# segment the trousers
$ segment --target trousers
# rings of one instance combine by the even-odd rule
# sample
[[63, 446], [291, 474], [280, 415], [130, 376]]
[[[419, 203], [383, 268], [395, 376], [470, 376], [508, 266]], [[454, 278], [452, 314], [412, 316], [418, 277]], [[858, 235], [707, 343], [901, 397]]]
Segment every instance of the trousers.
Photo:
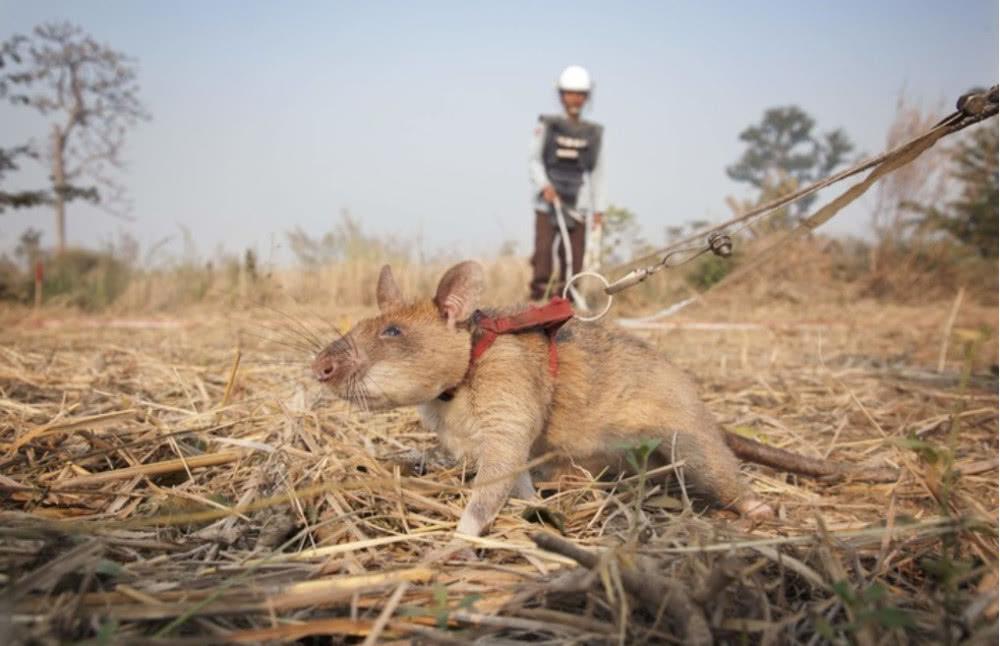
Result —
[[560, 243], [558, 259], [559, 268], [553, 268], [553, 243], [559, 234], [559, 229], [551, 213], [535, 210], [535, 246], [532, 258], [532, 279], [530, 284], [531, 298], [537, 300], [544, 298], [554, 271], [559, 274], [548, 296], [561, 295], [565, 282], [569, 276], [582, 270], [585, 249], [586, 229], [585, 223], [575, 222], [573, 227], [568, 230], [573, 266], [570, 273], [567, 273], [565, 247]]

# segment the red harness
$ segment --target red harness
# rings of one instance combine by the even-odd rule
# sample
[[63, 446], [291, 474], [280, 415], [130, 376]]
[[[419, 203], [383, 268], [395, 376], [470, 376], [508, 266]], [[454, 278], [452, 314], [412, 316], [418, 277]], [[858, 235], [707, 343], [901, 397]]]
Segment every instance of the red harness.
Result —
[[[546, 305], [539, 307], [532, 307], [515, 315], [500, 317], [488, 317], [479, 310], [472, 315], [472, 323], [481, 330], [481, 335], [471, 349], [468, 374], [473, 370], [475, 363], [492, 345], [500, 334], [521, 332], [534, 329], [541, 329], [549, 338], [549, 372], [554, 378], [558, 373], [558, 357], [556, 339], [556, 333], [561, 326], [574, 316], [571, 302], [565, 298], [555, 297]], [[442, 393], [439, 399], [450, 401], [453, 397], [455, 388], [451, 388]]]

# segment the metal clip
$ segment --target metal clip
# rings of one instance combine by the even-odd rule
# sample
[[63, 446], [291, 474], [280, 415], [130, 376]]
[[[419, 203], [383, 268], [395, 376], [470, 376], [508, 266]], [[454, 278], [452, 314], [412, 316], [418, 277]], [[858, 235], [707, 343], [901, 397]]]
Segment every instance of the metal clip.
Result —
[[733, 246], [730, 236], [718, 232], [714, 232], [709, 236], [708, 241], [709, 249], [716, 255], [722, 257], [731, 257]]
[[649, 268], [637, 268], [605, 288], [604, 292], [608, 295], [613, 295], [637, 284], [643, 281], [655, 272]]

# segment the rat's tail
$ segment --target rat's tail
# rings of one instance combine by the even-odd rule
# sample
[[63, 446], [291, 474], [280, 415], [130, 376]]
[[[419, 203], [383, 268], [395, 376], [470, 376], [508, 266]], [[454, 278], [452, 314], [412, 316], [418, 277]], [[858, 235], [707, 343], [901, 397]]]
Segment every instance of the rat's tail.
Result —
[[895, 482], [899, 476], [898, 469], [878, 467], [871, 468], [845, 464], [840, 462], [807, 457], [796, 453], [775, 447], [729, 432], [724, 432], [725, 442], [736, 456], [743, 460], [793, 473], [817, 478], [826, 477], [872, 482]]

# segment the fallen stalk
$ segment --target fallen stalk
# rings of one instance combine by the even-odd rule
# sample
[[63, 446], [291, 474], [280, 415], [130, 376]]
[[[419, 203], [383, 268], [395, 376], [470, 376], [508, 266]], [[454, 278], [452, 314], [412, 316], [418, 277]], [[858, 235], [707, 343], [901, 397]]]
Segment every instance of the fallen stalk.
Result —
[[[679, 628], [685, 644], [713, 644], [713, 636], [703, 612], [692, 600], [682, 585], [654, 574], [656, 570], [654, 561], [646, 557], [638, 556], [627, 560], [619, 558], [618, 567], [623, 587], [635, 597], [655, 616], [663, 609]], [[600, 566], [602, 559], [599, 555], [584, 549], [566, 540], [550, 534], [536, 533], [531, 538], [541, 548], [568, 557], [585, 567], [592, 570]]]

